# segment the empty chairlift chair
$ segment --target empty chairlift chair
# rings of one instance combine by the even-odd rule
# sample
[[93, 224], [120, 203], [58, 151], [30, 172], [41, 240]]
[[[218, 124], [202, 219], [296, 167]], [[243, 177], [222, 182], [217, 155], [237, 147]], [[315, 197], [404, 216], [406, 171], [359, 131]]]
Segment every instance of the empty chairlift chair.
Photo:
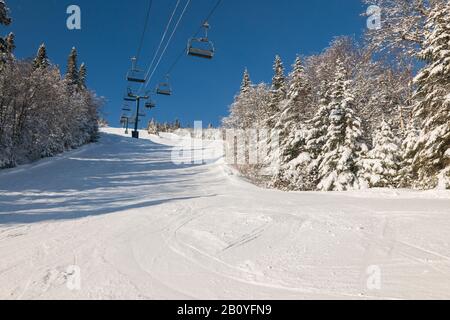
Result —
[[208, 38], [208, 30], [210, 27], [207, 21], [203, 25], [205, 32], [205, 36], [201, 38], [193, 38], [189, 40], [188, 45], [188, 55], [201, 58], [208, 59], [213, 59], [215, 51], [214, 45]]
[[169, 80], [169, 76], [166, 76], [166, 82], [163, 82], [158, 85], [156, 91], [157, 94], [162, 95], [170, 96], [172, 95], [172, 91]]
[[147, 109], [151, 109], [156, 108], [156, 103], [151, 100], [147, 101], [145, 104], [145, 108]]
[[127, 81], [132, 82], [141, 83], [145, 83], [146, 81], [145, 75], [144, 75], [143, 71], [139, 70], [136, 65], [137, 61], [138, 60], [134, 57], [130, 60], [132, 60], [132, 66], [130, 70], [127, 74]]
[[136, 102], [136, 98], [133, 93], [131, 88], [127, 88], [127, 92], [125, 96], [124, 97], [124, 101], [129, 102]]

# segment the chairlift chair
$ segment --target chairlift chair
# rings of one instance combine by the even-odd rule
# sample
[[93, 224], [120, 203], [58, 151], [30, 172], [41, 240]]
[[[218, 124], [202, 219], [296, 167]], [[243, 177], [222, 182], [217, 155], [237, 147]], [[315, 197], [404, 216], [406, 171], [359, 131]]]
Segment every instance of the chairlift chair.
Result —
[[120, 119], [120, 123], [124, 128], [129, 125], [129, 117], [124, 115], [122, 115]]
[[124, 101], [130, 102], [134, 102], [136, 101], [136, 97], [132, 95], [134, 94], [133, 93], [131, 89], [132, 88], [127, 88], [127, 92], [125, 96], [124, 97]]
[[122, 110], [123, 111], [130, 112], [131, 110], [131, 108], [127, 105], [123, 107]]
[[132, 82], [141, 83], [145, 83], [146, 81], [143, 71], [139, 70], [136, 65], [137, 61], [138, 60], [134, 57], [130, 60], [132, 60], [132, 66], [131, 68], [127, 74], [127, 81]]
[[152, 101], [149, 101], [145, 103], [145, 108], [147, 109], [151, 109], [156, 108], [156, 103]]
[[166, 79], [167, 79], [166, 82], [163, 82], [158, 85], [156, 91], [157, 94], [162, 95], [170, 96], [172, 95], [172, 91], [169, 80], [169, 76], [167, 74]]
[[[130, 120], [129, 125], [131, 126], [135, 126], [136, 122], [136, 119], [132, 119], [134, 120]], [[139, 118], [138, 123], [141, 123], [141, 119], [140, 120]]]
[[201, 38], [191, 38], [188, 43], [188, 55], [201, 58], [210, 59], [214, 58], [215, 50], [213, 42], [208, 39], [208, 30], [210, 27], [207, 21], [202, 25], [205, 30], [205, 36]]

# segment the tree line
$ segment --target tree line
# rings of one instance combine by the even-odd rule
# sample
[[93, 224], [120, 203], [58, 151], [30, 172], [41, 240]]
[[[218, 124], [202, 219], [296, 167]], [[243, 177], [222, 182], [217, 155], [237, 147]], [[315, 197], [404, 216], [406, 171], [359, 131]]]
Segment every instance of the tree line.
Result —
[[[87, 88], [86, 80], [87, 76], [87, 69], [85, 64], [78, 65], [76, 48], [72, 49], [68, 59], [66, 75], [62, 76], [58, 67], [50, 62], [45, 45], [40, 46], [34, 59], [20, 60], [14, 56], [15, 44], [15, 34], [11, 33], [4, 38], [0, 38], [0, 168], [7, 168], [57, 154], [78, 147], [96, 140], [98, 132], [98, 110], [102, 101], [91, 91]], [[8, 25], [12, 22], [4, 0], [0, 0], [0, 24]]]
[[154, 119], [153, 118], [149, 121], [147, 129], [150, 134], [158, 135], [160, 132], [165, 133], [171, 133], [176, 131], [182, 128], [181, 122], [177, 119], [173, 122], [168, 122], [160, 123]]
[[[282, 59], [277, 55], [274, 64], [274, 75], [271, 84], [253, 84], [248, 71], [244, 72], [241, 88], [230, 108], [230, 115], [223, 120], [224, 127], [244, 130], [257, 128], [269, 130], [269, 134], [256, 142], [267, 150], [267, 156], [257, 165], [238, 165], [244, 174], [269, 186], [286, 190], [305, 190], [340, 191], [370, 187], [431, 189], [437, 187], [450, 189], [450, 5], [446, 0], [418, 1], [413, 4], [408, 0], [367, 0], [366, 3], [378, 5], [383, 9], [383, 29], [368, 31], [362, 45], [349, 37], [338, 37], [321, 54], [297, 58], [290, 73], [286, 75]], [[278, 152], [274, 152], [272, 141], [278, 140]]]

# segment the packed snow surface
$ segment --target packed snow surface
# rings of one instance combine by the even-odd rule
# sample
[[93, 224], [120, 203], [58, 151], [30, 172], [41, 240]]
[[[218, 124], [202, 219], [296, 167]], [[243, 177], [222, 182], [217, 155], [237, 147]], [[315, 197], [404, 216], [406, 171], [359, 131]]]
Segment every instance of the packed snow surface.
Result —
[[[450, 298], [450, 193], [446, 191], [417, 192], [413, 191], [376, 190], [339, 193], [287, 193], [259, 188], [244, 181], [220, 159], [204, 165], [175, 165], [171, 158], [175, 137], [168, 135], [161, 137], [143, 135], [143, 139], [136, 141], [122, 135], [119, 129], [105, 129], [99, 142], [55, 158], [43, 160], [35, 164], [0, 172], [0, 298], [7, 299], [351, 299], [369, 299]], [[78, 282], [79, 286], [73, 286], [74, 273]]]

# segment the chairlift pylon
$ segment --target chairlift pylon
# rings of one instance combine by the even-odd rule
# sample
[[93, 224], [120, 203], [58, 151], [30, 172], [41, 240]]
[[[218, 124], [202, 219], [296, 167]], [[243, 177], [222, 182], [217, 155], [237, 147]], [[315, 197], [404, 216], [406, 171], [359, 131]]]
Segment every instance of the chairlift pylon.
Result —
[[214, 58], [215, 50], [213, 42], [208, 39], [208, 31], [210, 27], [209, 23], [206, 21], [203, 25], [205, 32], [205, 36], [200, 38], [191, 38], [188, 43], [188, 49], [187, 51], [188, 55], [201, 58], [210, 59]]
[[143, 71], [139, 70], [136, 65], [137, 63], [137, 58], [135, 57], [134, 56], [131, 60], [132, 64], [131, 68], [127, 74], [127, 81], [132, 82], [141, 83], [145, 83], [146, 81]]

